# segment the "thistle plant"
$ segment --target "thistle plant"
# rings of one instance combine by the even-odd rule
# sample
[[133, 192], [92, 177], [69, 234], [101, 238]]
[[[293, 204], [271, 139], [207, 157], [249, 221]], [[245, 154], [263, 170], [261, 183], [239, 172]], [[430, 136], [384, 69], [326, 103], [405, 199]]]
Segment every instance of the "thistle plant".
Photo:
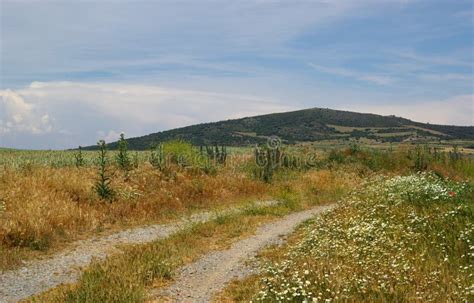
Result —
[[155, 147], [156, 146], [152, 146], [150, 153], [149, 160], [150, 164], [154, 167], [161, 171], [165, 170], [166, 162], [163, 147], [164, 146], [160, 144]]
[[98, 168], [98, 178], [94, 184], [94, 188], [96, 192], [100, 198], [108, 200], [112, 199], [114, 192], [110, 185], [111, 179], [107, 168], [108, 164], [108, 161], [106, 145], [104, 140], [99, 140], [98, 145], [99, 149], [97, 162]]
[[216, 144], [217, 157], [216, 159], [219, 164], [224, 165], [225, 165], [227, 157], [227, 150], [225, 146], [221, 146], [220, 151]]
[[415, 170], [418, 171], [422, 171], [426, 170], [427, 166], [426, 156], [423, 147], [417, 145], [415, 149], [415, 164], [414, 162]]
[[[225, 165], [227, 157], [227, 151], [226, 147], [222, 145], [220, 148], [217, 144], [213, 147], [206, 146], [206, 149], [207, 157], [215, 163], [218, 164]], [[200, 150], [201, 156], [203, 152], [203, 149], [201, 145]]]
[[85, 162], [82, 153], [82, 147], [80, 146], [79, 145], [78, 150], [74, 155], [76, 168], [77, 166], [78, 168], [84, 166]]
[[449, 152], [449, 158], [450, 160], [452, 165], [454, 165], [460, 160], [462, 156], [457, 145], [453, 145], [452, 151]]
[[268, 183], [272, 180], [274, 172], [280, 165], [281, 155], [279, 148], [261, 148], [257, 146], [255, 147], [254, 154], [256, 166], [254, 172], [254, 177]]
[[127, 174], [129, 171], [131, 167], [131, 163], [130, 158], [128, 152], [128, 144], [125, 138], [123, 132], [122, 134], [121, 132], [120, 137], [118, 144], [118, 153], [116, 156], [116, 160], [119, 167]]
[[158, 144], [157, 146], [153, 145], [150, 152], [149, 161], [152, 166], [157, 169], [167, 177], [173, 176], [173, 172], [170, 168], [170, 157], [167, 157], [165, 153], [163, 144]]
[[206, 146], [206, 152], [209, 159], [214, 160], [215, 158], [215, 149], [211, 148], [213, 147]]

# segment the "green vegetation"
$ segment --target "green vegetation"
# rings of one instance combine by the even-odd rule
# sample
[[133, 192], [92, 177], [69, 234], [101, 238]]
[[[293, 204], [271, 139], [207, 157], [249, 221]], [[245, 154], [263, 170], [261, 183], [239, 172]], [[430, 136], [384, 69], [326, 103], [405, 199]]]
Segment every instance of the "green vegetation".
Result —
[[[216, 164], [225, 164], [228, 155], [226, 146], [221, 146], [219, 149], [219, 145], [215, 145], [215, 147], [205, 146], [206, 154], [209, 160], [215, 163]], [[204, 154], [203, 149], [204, 151], [204, 146], [200, 146], [200, 152], [201, 156]]]
[[255, 163], [254, 174], [255, 178], [259, 179], [265, 182], [271, 182], [275, 170], [279, 168], [281, 159], [281, 153], [279, 147], [274, 148], [266, 147], [261, 148], [257, 146], [254, 151]]
[[[436, 125], [414, 122], [410, 120], [393, 116], [384, 116], [317, 108], [280, 113], [195, 125], [156, 133], [129, 139], [130, 148], [138, 150], [146, 150], [153, 144], [178, 139], [185, 140], [197, 146], [204, 145], [248, 146], [265, 143], [267, 139], [273, 136], [278, 136], [284, 142], [289, 144], [327, 140], [338, 140], [342, 141], [357, 140], [368, 140], [375, 143], [418, 142], [436, 142], [442, 140], [461, 140], [470, 141], [474, 140], [474, 127]], [[116, 149], [119, 145], [115, 142], [109, 144], [109, 149]], [[96, 149], [92, 146], [87, 149]]]
[[119, 167], [121, 169], [127, 174], [131, 168], [132, 164], [128, 153], [128, 145], [127, 140], [126, 142], [123, 132], [121, 135], [120, 133], [120, 138], [118, 144], [118, 152], [116, 156], [116, 160]]
[[111, 180], [108, 169], [109, 162], [107, 155], [107, 151], [105, 141], [101, 140], [98, 143], [99, 148], [98, 157], [98, 178], [94, 186], [96, 192], [101, 199], [111, 200], [114, 194], [110, 184]]
[[[0, 149], [0, 171], [3, 169], [24, 169], [28, 167], [49, 167], [53, 168], [72, 167], [76, 166], [77, 162], [76, 156], [79, 154], [79, 149], [75, 150], [56, 151], [46, 150], [37, 151], [33, 150], [24, 150]], [[91, 151], [81, 148], [80, 156], [81, 155], [83, 167], [92, 167], [96, 166], [97, 150]], [[143, 163], [148, 161], [148, 153], [144, 151], [139, 151], [138, 154], [139, 162]], [[118, 152], [117, 150], [108, 150], [108, 153], [111, 159], [115, 159]]]
[[166, 170], [167, 166], [166, 160], [162, 144], [160, 144], [155, 147], [152, 147], [150, 153], [149, 161], [152, 166], [157, 169], [163, 172]]
[[82, 151], [82, 147], [80, 145], [76, 153], [74, 155], [76, 168], [77, 166], [78, 168], [84, 166], [85, 162]]

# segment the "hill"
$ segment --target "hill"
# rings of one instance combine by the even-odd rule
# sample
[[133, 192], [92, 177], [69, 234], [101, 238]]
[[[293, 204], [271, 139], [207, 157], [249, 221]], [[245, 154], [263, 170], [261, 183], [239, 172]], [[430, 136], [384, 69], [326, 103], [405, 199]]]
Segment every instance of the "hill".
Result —
[[[339, 139], [343, 140], [365, 138], [381, 142], [423, 141], [444, 140], [474, 140], [474, 126], [459, 126], [437, 125], [416, 122], [400, 117], [361, 113], [318, 108], [312, 108], [290, 112], [277, 113], [210, 123], [205, 123], [154, 133], [144, 136], [127, 139], [131, 149], [141, 150], [149, 148], [151, 144], [173, 139], [184, 139], [196, 145], [208, 145], [219, 144], [231, 146], [245, 146], [265, 142], [269, 136], [278, 136], [286, 143], [290, 144], [333, 139]], [[109, 144], [110, 148], [115, 149], [118, 143], [114, 142]], [[85, 149], [93, 149], [96, 147], [92, 146]]]

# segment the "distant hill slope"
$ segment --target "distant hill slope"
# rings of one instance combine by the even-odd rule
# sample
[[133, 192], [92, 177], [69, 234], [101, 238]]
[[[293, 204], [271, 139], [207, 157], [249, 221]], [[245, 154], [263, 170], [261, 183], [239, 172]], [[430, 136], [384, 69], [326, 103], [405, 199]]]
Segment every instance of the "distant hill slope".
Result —
[[[191, 142], [196, 145], [206, 145], [221, 144], [231, 146], [243, 146], [265, 142], [269, 136], [277, 136], [290, 145], [294, 143], [332, 139], [366, 138], [382, 142], [420, 141], [442, 139], [446, 140], [453, 139], [474, 139], [474, 126], [453, 126], [428, 124], [415, 122], [404, 118], [318, 108], [271, 114], [217, 122], [194, 125], [151, 134], [145, 136], [128, 139], [130, 148], [140, 150], [149, 148], [151, 144], [173, 139], [183, 139]], [[116, 148], [116, 142], [108, 144], [111, 149]], [[92, 146], [86, 149], [93, 149], [96, 147]]]

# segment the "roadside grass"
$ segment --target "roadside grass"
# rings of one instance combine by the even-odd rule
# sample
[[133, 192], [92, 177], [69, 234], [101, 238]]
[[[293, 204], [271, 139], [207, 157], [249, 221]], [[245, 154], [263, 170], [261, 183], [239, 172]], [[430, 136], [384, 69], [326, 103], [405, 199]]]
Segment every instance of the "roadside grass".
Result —
[[[322, 170], [324, 171], [311, 171], [295, 181], [282, 180], [274, 185], [275, 192], [274, 197], [280, 202], [276, 206], [264, 207], [251, 205], [243, 207], [240, 213], [226, 214], [219, 214], [210, 222], [196, 224], [165, 239], [142, 245], [128, 246], [122, 246], [123, 253], [111, 256], [104, 261], [92, 264], [83, 274], [79, 281], [75, 285], [62, 286], [30, 300], [34, 302], [141, 302], [146, 299], [146, 290], [151, 287], [158, 288], [171, 282], [176, 269], [183, 265], [194, 261], [202, 255], [213, 250], [224, 249], [237, 240], [249, 236], [262, 224], [287, 214], [313, 206], [325, 204], [335, 201], [358, 185], [357, 180], [339, 172]], [[319, 188], [318, 192], [314, 192], [314, 186]], [[324, 200], [315, 197], [322, 195]]]
[[332, 211], [315, 220], [304, 223], [283, 247], [272, 247], [261, 253], [261, 273], [240, 281], [235, 281], [215, 298], [218, 302], [237, 302], [348, 302], [468, 302], [473, 300], [474, 241], [474, 197], [472, 184], [465, 184], [439, 178], [431, 174], [417, 174], [388, 178], [377, 177], [355, 192]]

